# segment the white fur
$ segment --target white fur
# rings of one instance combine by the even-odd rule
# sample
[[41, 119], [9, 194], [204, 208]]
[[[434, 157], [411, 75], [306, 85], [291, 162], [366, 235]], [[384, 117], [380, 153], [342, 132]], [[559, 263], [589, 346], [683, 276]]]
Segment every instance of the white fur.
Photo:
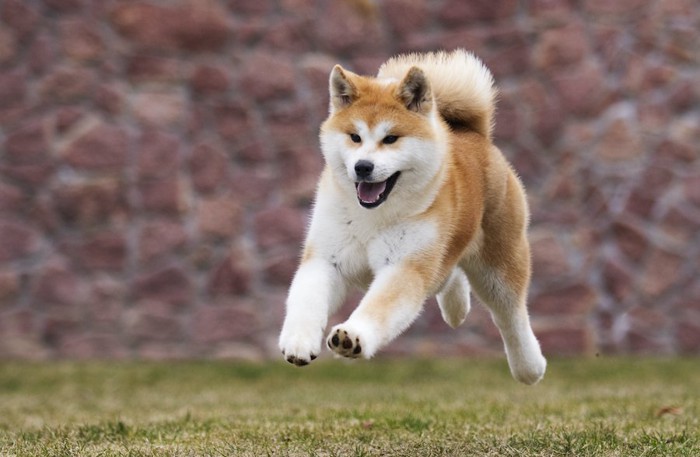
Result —
[[[478, 258], [483, 238], [481, 228], [474, 236], [459, 263], [442, 282], [442, 288], [427, 287], [427, 276], [438, 272], [420, 272], [411, 262], [434, 249], [440, 232], [436, 221], [422, 216], [435, 199], [444, 181], [444, 162], [449, 149], [449, 133], [438, 113], [474, 110], [472, 129], [490, 136], [495, 94], [491, 75], [481, 62], [469, 53], [458, 51], [424, 56], [410, 55], [390, 60], [380, 70], [379, 75], [387, 85], [400, 81], [412, 66], [418, 65], [428, 76], [436, 103], [426, 117], [432, 131], [430, 138], [403, 136], [391, 151], [383, 150], [382, 139], [392, 131], [391, 120], [381, 121], [371, 127], [362, 119], [354, 119], [354, 128], [363, 141], [354, 144], [347, 133], [323, 127], [320, 138], [326, 166], [319, 182], [314, 209], [306, 240], [306, 254], [292, 282], [286, 304], [286, 317], [278, 343], [287, 360], [298, 365], [306, 365], [319, 354], [328, 317], [344, 302], [348, 289], [355, 286], [367, 291], [357, 308], [346, 321], [332, 328], [326, 340], [332, 351], [344, 357], [370, 357], [406, 329], [420, 313], [427, 289], [436, 294], [443, 318], [452, 327], [460, 326], [469, 311], [471, 286], [489, 307], [503, 338], [513, 377], [528, 384], [536, 383], [544, 374], [546, 363], [530, 325], [523, 297], [514, 296], [503, 283], [499, 272], [487, 270]], [[357, 202], [355, 165], [361, 159], [374, 163], [373, 182], [383, 181], [399, 170], [401, 175], [387, 200], [375, 209], [365, 209]], [[349, 90], [337, 66], [331, 77], [331, 90]], [[348, 94], [343, 92], [333, 99], [341, 106]], [[338, 107], [331, 102], [331, 118]]]

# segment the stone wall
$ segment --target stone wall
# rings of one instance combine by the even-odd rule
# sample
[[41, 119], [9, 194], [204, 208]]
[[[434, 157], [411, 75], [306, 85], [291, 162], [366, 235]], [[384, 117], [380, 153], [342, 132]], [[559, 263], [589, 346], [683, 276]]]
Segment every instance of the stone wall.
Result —
[[[296, 265], [317, 175], [322, 167], [316, 132], [327, 111], [327, 75], [336, 62], [357, 72], [373, 74], [381, 62], [397, 52], [463, 47], [474, 50], [493, 71], [500, 91], [495, 140], [516, 167], [530, 193], [534, 263], [531, 309], [535, 328], [548, 354], [615, 353], [698, 353], [700, 349], [700, 67], [700, 9], [693, 0], [508, 0], [490, 1], [434, 0], [142, 0], [0, 0], [0, 356], [26, 358], [69, 357], [274, 357], [287, 285]], [[485, 310], [476, 305], [463, 329], [448, 331], [432, 301], [413, 328], [387, 349], [386, 353], [431, 354], [499, 354], [502, 346]]]

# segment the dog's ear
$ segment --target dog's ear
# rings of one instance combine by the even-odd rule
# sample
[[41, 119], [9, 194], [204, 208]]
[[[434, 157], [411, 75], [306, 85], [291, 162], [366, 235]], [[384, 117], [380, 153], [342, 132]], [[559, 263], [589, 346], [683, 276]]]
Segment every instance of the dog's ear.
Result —
[[350, 106], [357, 97], [357, 89], [350, 79], [352, 73], [343, 69], [340, 65], [336, 65], [331, 72], [329, 84], [330, 96], [330, 111], [332, 112]]
[[410, 68], [403, 80], [399, 85], [397, 91], [397, 96], [409, 110], [422, 114], [428, 114], [432, 108], [432, 95], [429, 83], [423, 71], [419, 68], [414, 66]]

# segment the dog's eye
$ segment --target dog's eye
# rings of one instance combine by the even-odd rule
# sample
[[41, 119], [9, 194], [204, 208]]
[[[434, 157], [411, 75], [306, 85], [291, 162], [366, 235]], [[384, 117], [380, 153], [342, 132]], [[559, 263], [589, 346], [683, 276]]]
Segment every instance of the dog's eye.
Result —
[[395, 143], [398, 139], [398, 136], [394, 135], [389, 135], [385, 137], [384, 137], [382, 141], [383, 144], [391, 144]]
[[349, 135], [351, 139], [354, 143], [361, 143], [362, 140], [360, 136], [354, 133], [350, 133]]

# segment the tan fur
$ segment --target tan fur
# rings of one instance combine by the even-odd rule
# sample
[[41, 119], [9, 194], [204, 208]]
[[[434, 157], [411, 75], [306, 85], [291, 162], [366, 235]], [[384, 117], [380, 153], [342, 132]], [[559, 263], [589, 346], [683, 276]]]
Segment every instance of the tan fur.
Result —
[[[446, 321], [451, 326], [459, 325], [468, 311], [469, 283], [492, 312], [493, 318], [502, 333], [512, 374], [529, 385], [540, 380], [546, 365], [529, 323], [525, 302], [531, 274], [529, 246], [526, 235], [529, 215], [523, 187], [509, 164], [491, 140], [495, 92], [489, 71], [474, 56], [461, 50], [450, 53], [400, 56], [382, 65], [378, 78], [360, 76], [336, 66], [330, 77], [330, 115], [320, 129], [327, 162], [319, 187], [319, 196], [330, 195], [319, 210], [335, 214], [326, 225], [311, 226], [300, 269], [324, 272], [331, 283], [355, 283], [367, 288], [367, 294], [347, 321], [333, 328], [327, 342], [332, 351], [347, 357], [372, 356], [377, 349], [401, 333], [418, 315], [425, 299], [436, 294]], [[358, 208], [347, 162], [338, 161], [338, 154], [350, 154], [361, 147], [381, 163], [385, 154], [421, 154], [417, 164], [402, 170], [393, 193], [376, 209]], [[298, 350], [286, 359], [300, 366], [309, 362], [303, 352]], [[285, 352], [294, 338], [286, 323], [280, 345]], [[290, 301], [303, 306], [302, 285], [290, 292]], [[416, 141], [403, 146], [400, 140], [385, 145], [382, 135], [391, 135]], [[437, 166], [421, 181], [412, 181], [427, 163]], [[360, 120], [366, 136], [358, 142], [356, 137]], [[340, 303], [344, 290], [335, 292], [332, 302]], [[415, 233], [412, 243], [402, 244], [402, 239]], [[306, 273], [294, 282], [313, 281]], [[357, 156], [349, 155], [350, 162], [366, 156], [359, 152]], [[332, 227], [332, 233], [319, 232], [321, 227]]]

